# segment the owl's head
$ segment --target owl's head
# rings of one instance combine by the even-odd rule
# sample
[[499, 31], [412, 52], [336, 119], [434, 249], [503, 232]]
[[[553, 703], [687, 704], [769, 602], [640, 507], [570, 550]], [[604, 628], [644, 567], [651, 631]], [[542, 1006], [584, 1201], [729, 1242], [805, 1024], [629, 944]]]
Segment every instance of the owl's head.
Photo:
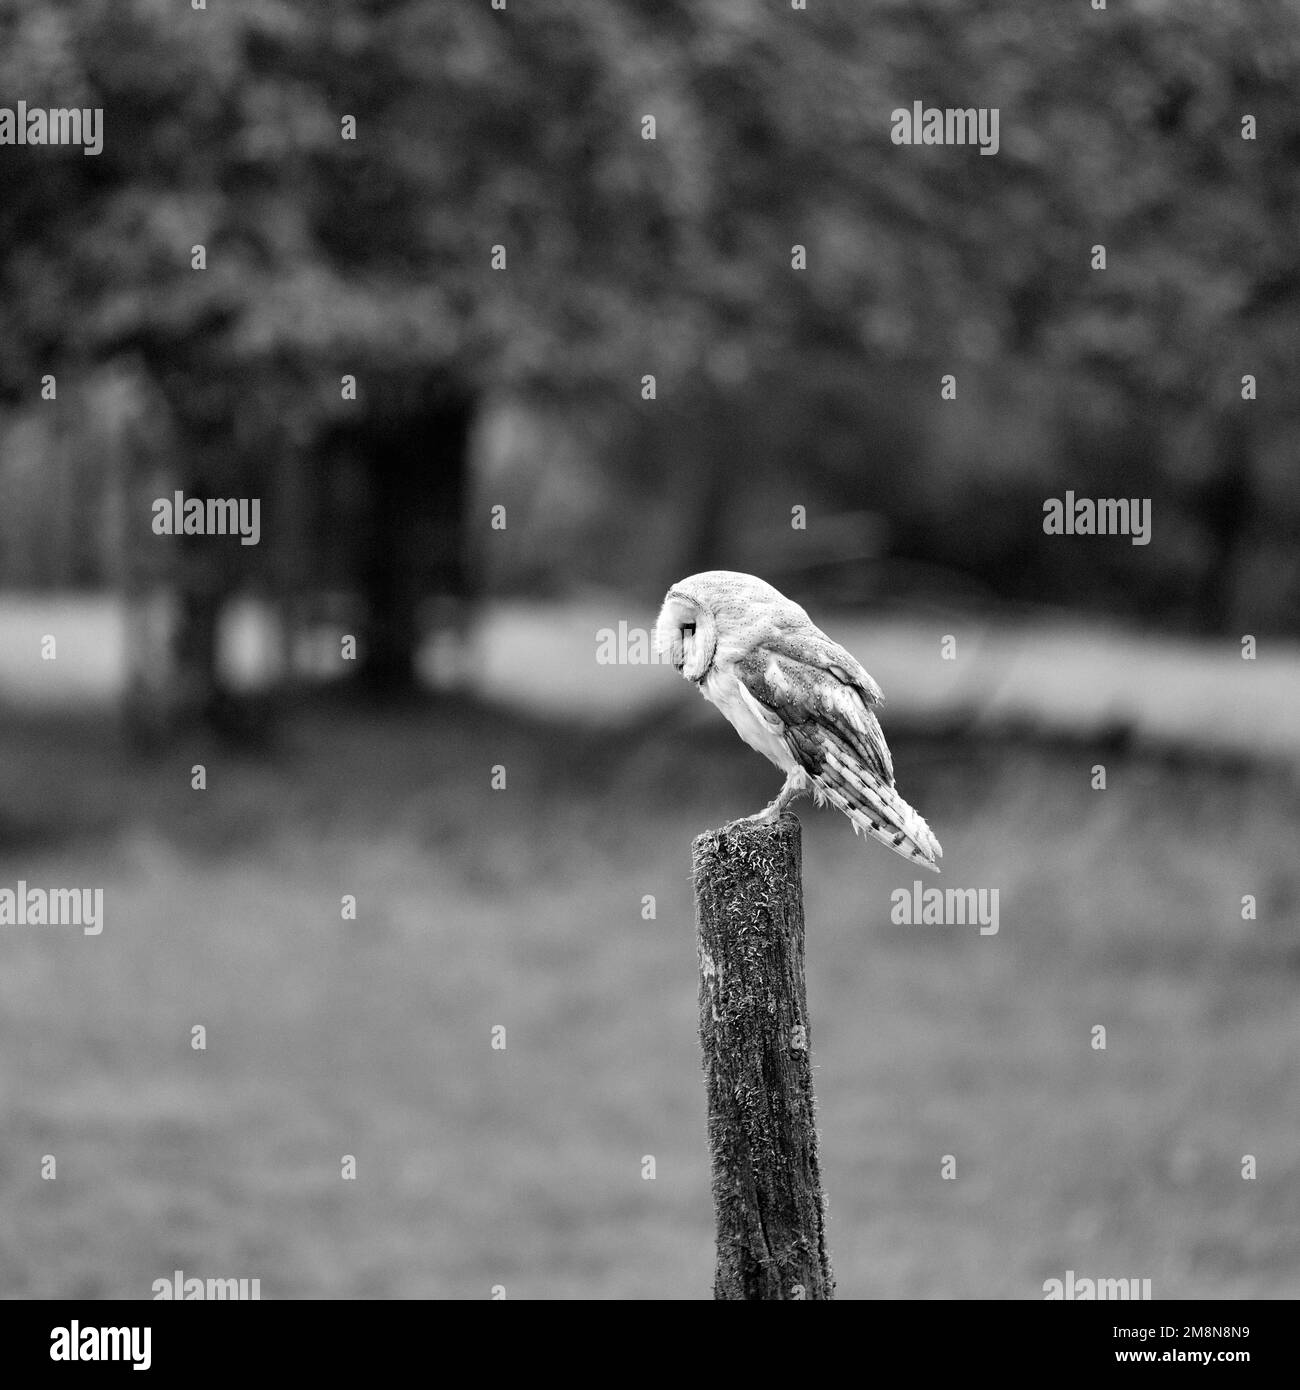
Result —
[[674, 667], [687, 679], [698, 682], [704, 678], [713, 660], [717, 643], [716, 618], [712, 609], [703, 598], [690, 591], [690, 581], [686, 580], [670, 589], [661, 608], [655, 627], [655, 647], [658, 652], [667, 653]]
[[720, 639], [724, 639], [724, 654], [743, 652], [752, 640], [758, 640], [771, 616], [779, 608], [806, 620], [806, 615], [771, 586], [755, 576], [731, 571], [707, 571], [691, 576], [671, 586], [666, 596], [655, 627], [655, 647], [661, 653], [668, 653], [673, 665], [687, 679], [698, 682], [704, 679], [716, 658]]

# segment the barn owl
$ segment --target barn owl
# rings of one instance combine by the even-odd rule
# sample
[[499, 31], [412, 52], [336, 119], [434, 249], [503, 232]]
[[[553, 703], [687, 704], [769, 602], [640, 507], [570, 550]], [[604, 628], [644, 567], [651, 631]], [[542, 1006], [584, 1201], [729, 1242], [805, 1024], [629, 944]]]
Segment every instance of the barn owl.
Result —
[[744, 819], [753, 821], [778, 817], [796, 797], [810, 792], [818, 806], [829, 803], [847, 816], [857, 831], [869, 835], [905, 858], [937, 872], [942, 849], [923, 818], [895, 791], [892, 760], [873, 707], [884, 702], [880, 687], [853, 656], [823, 633], [800, 607], [755, 575], [711, 570], [682, 580], [669, 588], [656, 623], [655, 647], [723, 713], [744, 741], [787, 774], [779, 795], [765, 810]]

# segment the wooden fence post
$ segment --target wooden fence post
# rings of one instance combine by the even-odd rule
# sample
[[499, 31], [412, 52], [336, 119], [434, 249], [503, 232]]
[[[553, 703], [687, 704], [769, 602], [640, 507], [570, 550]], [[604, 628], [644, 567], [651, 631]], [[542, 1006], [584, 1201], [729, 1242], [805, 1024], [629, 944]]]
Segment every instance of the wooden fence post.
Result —
[[693, 850], [700, 972], [700, 1027], [706, 1083], [717, 1240], [714, 1298], [742, 1300], [831, 1299], [835, 1288], [826, 1245], [816, 1133], [805, 981], [800, 822], [788, 812], [773, 822], [736, 822], [697, 837]]

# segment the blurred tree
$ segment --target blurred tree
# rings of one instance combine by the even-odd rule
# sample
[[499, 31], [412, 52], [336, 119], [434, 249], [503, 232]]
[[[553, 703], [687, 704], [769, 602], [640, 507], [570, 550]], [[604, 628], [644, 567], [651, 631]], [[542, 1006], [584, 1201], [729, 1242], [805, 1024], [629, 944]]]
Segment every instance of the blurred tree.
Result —
[[[980, 567], [1007, 588], [1063, 593], [1133, 584], [1064, 546], [1008, 547], [1008, 525], [962, 511], [976, 493], [1030, 521], [1045, 490], [1088, 485], [1101, 452], [1126, 491], [1152, 494], [1211, 539], [1163, 560], [1168, 603], [1192, 580], [1209, 615], [1248, 536], [1284, 546], [1297, 524], [1295, 473], [1260, 462], [1294, 426], [1300, 272], [1296, 241], [1300, 25], [1286, 0], [1233, 8], [1211, 0], [1157, 0], [1097, 13], [1084, 3], [1031, 10], [987, 0], [819, 0], [805, 11], [732, 0], [555, 0], [496, 12], [486, 3], [224, 0], [201, 12], [161, 0], [0, 0], [0, 89], [36, 104], [104, 107], [104, 153], [2, 148], [0, 401], [30, 401], [39, 372], [132, 357], [159, 386], [189, 472], [197, 455], [213, 489], [241, 487], [270, 498], [262, 569], [280, 586], [313, 580], [311, 502], [330, 451], [363, 456], [371, 550], [355, 576], [367, 599], [365, 652], [385, 686], [411, 679], [422, 546], [452, 542], [447, 517], [465, 495], [465, 447], [487, 392], [528, 393], [623, 419], [671, 420], [677, 434], [648, 485], [658, 497], [695, 498], [664, 532], [681, 571], [713, 562], [728, 505], [750, 471], [798, 468], [857, 507], [888, 506], [914, 559]], [[891, 110], [913, 103], [999, 108], [1000, 152], [891, 144]], [[869, 434], [907, 380], [926, 435], [903, 463]], [[936, 383], [949, 370], [985, 402], [982, 429], [949, 437]], [[785, 405], [791, 434], [780, 446], [727, 447], [765, 402]], [[1011, 400], [1060, 439], [1045, 458], [1031, 429], [1012, 454], [994, 410]], [[1241, 504], [1223, 511], [1213, 479], [1227, 472]], [[1245, 370], [1265, 384], [1256, 405], [1238, 399]], [[226, 551], [228, 590], [255, 562]], [[1262, 417], [1250, 432], [1225, 424], [1246, 408]], [[640, 400], [643, 375], [656, 376], [654, 411]], [[1093, 244], [1107, 245], [1107, 270], [1090, 269]], [[355, 374], [358, 399], [344, 400], [340, 380]], [[1258, 139], [1242, 140], [1244, 115], [1257, 118]], [[626, 477], [635, 450], [608, 463]]]

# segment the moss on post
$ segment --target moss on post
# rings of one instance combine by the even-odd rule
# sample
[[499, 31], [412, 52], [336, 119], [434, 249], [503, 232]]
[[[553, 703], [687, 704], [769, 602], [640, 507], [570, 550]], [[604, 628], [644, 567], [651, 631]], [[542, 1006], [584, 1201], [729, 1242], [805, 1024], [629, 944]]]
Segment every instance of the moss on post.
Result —
[[835, 1288], [826, 1246], [816, 1132], [805, 983], [800, 822], [788, 812], [775, 821], [733, 823], [697, 837], [693, 850], [700, 972], [700, 1026], [707, 1091], [713, 1191], [717, 1223], [717, 1261], [714, 1292], [716, 1299], [830, 1299]]

